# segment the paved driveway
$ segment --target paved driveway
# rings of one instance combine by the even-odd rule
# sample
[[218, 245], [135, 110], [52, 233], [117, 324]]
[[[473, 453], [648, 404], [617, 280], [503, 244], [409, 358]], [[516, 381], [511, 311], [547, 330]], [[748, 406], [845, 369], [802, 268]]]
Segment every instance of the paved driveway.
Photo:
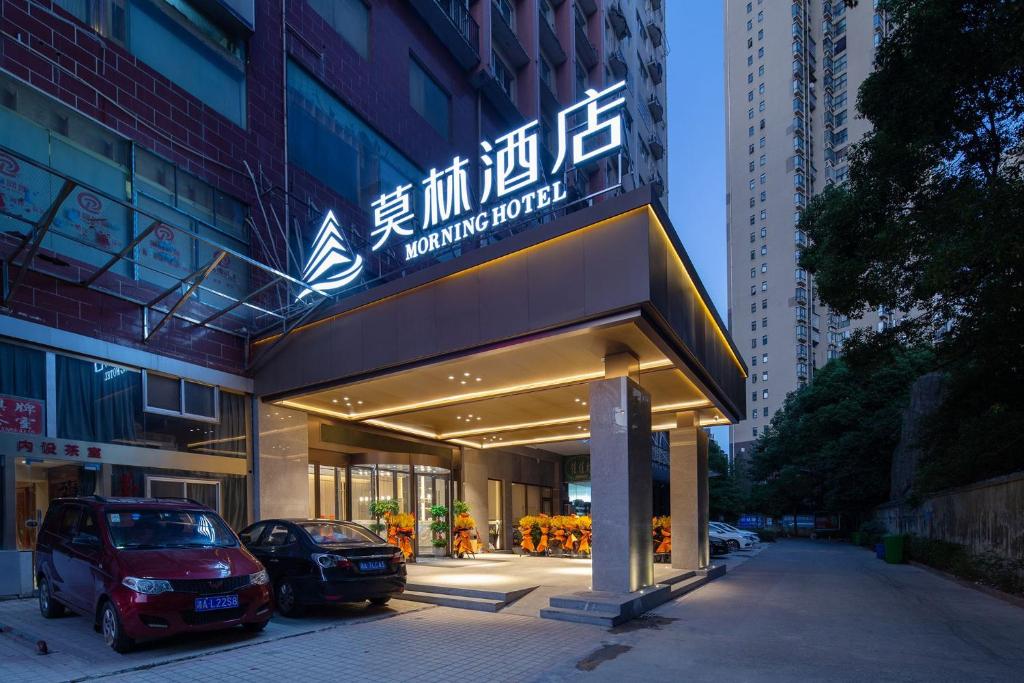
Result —
[[579, 680], [792, 681], [796, 680], [877, 681], [1024, 681], [1024, 609], [908, 565], [887, 565], [867, 551], [844, 544], [784, 540], [724, 577], [680, 600], [658, 608], [651, 627], [622, 642], [631, 649], [599, 665], [590, 673], [578, 673]]
[[[440, 681], [463, 680], [512, 681], [797, 681], [907, 681], [1024, 680], [1024, 610], [913, 567], [886, 565], [867, 552], [847, 545], [789, 541], [769, 546], [714, 582], [631, 623], [611, 630], [508, 613], [489, 614], [406, 603], [376, 614], [360, 611], [320, 614], [309, 620], [276, 620], [257, 638], [238, 633], [154, 645], [124, 658], [109, 652], [80, 618], [61, 619], [49, 634], [57, 652], [48, 656], [33, 655], [24, 640], [0, 633], [0, 682], [97, 678], [129, 681], [264, 680]], [[0, 603], [0, 624], [7, 610], [31, 609]]]

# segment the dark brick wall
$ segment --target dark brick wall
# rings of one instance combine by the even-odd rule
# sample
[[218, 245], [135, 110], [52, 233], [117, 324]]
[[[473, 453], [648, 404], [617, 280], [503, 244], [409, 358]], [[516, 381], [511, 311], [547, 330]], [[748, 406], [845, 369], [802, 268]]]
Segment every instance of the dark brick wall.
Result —
[[[243, 160], [263, 176], [267, 208], [284, 217], [285, 155], [284, 145], [284, 44], [291, 54], [369, 124], [423, 169], [446, 163], [456, 152], [475, 159], [478, 148], [478, 96], [467, 75], [404, 0], [379, 0], [371, 5], [370, 60], [364, 60], [302, 0], [287, 0], [287, 29], [282, 32], [282, 0], [257, 0], [256, 30], [247, 47], [247, 127], [236, 126], [114, 43], [101, 37], [46, 0], [2, 0], [0, 7], [0, 67], [6, 71], [249, 204], [258, 227], [266, 231]], [[125, 345], [137, 347], [232, 372], [242, 372], [246, 362], [246, 342], [238, 337], [176, 321], [169, 322], [148, 345], [141, 342], [142, 312], [137, 304], [32, 272], [14, 297], [10, 314], [50, 326]], [[452, 96], [452, 139], [446, 140], [409, 106], [409, 55], [414, 55]], [[295, 196], [313, 197], [321, 207], [333, 206], [352, 223], [366, 225], [366, 216], [305, 174], [296, 171], [290, 179]], [[486, 105], [480, 123], [483, 136], [495, 135], [503, 126]], [[300, 230], [308, 229], [308, 217], [296, 211], [293, 220]], [[266, 261], [265, 253], [252, 255]]]

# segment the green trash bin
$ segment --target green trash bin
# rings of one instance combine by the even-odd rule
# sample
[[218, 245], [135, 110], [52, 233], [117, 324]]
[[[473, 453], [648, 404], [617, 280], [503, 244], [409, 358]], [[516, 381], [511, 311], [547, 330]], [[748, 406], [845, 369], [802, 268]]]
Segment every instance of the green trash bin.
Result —
[[883, 537], [883, 541], [885, 552], [885, 560], [887, 563], [896, 564], [904, 563], [905, 537], [901, 535], [888, 535]]

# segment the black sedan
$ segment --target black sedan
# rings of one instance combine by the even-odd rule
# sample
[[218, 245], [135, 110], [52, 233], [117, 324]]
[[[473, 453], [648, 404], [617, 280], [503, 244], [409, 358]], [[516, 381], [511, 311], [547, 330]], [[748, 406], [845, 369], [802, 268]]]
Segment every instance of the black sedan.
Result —
[[711, 535], [709, 536], [710, 552], [710, 556], [719, 556], [729, 554], [729, 548], [727, 542], [723, 539], [719, 537]]
[[406, 565], [400, 550], [359, 524], [326, 520], [287, 520], [274, 519], [260, 521], [242, 530], [240, 537], [248, 550], [254, 554], [267, 569], [274, 588], [278, 612], [286, 616], [296, 616], [308, 605], [369, 600], [372, 605], [385, 605], [393, 595], [404, 592], [406, 584]]

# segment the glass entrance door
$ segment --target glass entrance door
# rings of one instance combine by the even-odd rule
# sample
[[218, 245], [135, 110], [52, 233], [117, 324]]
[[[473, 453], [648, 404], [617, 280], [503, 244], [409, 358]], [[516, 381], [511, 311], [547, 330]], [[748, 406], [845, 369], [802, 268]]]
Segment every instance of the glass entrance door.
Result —
[[[430, 509], [436, 505], [449, 507], [449, 471], [445, 469], [422, 466], [416, 466], [417, 494], [417, 554], [422, 555], [433, 555], [433, 550]], [[446, 521], [450, 520], [450, 511]]]

